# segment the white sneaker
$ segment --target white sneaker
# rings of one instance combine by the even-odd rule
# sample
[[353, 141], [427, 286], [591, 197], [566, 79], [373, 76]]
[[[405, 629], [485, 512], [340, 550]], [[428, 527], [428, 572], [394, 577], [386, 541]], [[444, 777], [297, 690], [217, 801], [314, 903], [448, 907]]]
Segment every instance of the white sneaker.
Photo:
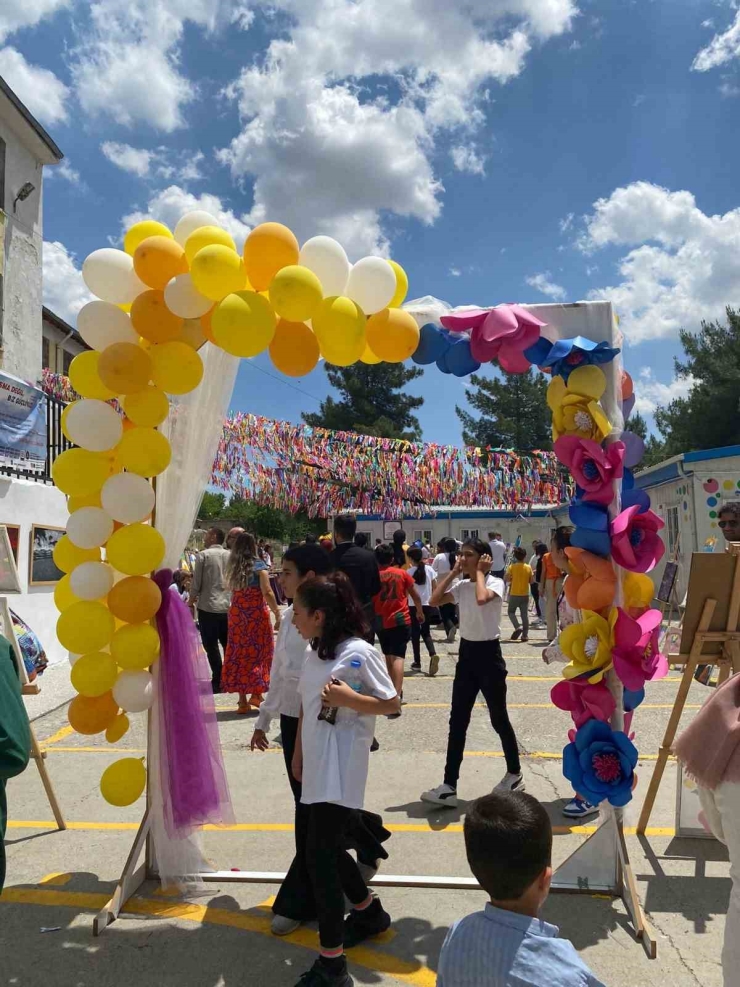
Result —
[[426, 791], [421, 794], [421, 800], [425, 802], [437, 805], [454, 808], [458, 805], [456, 789], [444, 783], [434, 789]]
[[286, 936], [290, 934], [300, 927], [301, 922], [287, 917], [275, 914], [272, 919], [271, 928], [272, 933], [278, 936]]
[[525, 786], [522, 773], [514, 774], [507, 772], [500, 782], [495, 787], [494, 791], [525, 791]]
[[370, 865], [359, 861], [357, 865], [364, 882], [367, 886], [373, 879], [377, 875], [381, 861], [380, 859], [375, 861], [374, 865]]

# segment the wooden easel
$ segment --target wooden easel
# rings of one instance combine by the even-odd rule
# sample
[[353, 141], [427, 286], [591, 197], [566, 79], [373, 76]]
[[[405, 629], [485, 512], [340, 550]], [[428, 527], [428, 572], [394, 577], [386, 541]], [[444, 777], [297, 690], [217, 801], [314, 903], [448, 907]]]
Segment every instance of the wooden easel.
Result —
[[[0, 595], [0, 620], [2, 624], [2, 631], [12, 648], [21, 685], [22, 695], [38, 695], [40, 691], [39, 684], [29, 681], [19, 644], [14, 631], [7, 598]], [[59, 831], [67, 827], [45, 764], [46, 753], [41, 749], [32, 724], [29, 718], [29, 728], [31, 743], [31, 756], [35, 762]]]
[[[688, 652], [684, 650], [686, 642], [682, 640], [682, 653], [667, 655], [669, 664], [685, 666], [682, 677], [637, 827], [637, 834], [644, 835], [672, 748], [696, 668], [700, 664], [713, 664], [719, 667], [718, 685], [722, 684], [733, 674], [740, 673], [740, 631], [737, 626], [740, 615], [740, 544], [732, 544], [727, 554], [735, 561], [725, 627], [720, 630], [710, 630], [719, 602], [719, 598], [705, 598]], [[694, 585], [690, 577], [687, 611], [688, 615], [692, 593], [699, 597], [703, 596], [701, 585]], [[704, 648], [712, 644], [715, 654], [704, 653]], [[699, 558], [716, 558], [716, 556], [698, 554]]]

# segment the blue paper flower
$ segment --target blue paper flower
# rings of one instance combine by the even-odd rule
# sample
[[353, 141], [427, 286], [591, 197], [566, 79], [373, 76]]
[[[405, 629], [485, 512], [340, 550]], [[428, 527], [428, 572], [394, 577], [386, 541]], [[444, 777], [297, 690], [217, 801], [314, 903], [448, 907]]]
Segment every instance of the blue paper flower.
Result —
[[632, 712], [639, 707], [645, 697], [645, 690], [644, 688], [637, 690], [629, 690], [625, 688], [623, 691], [623, 708], [625, 712]]
[[632, 798], [634, 772], [638, 759], [637, 749], [623, 732], [613, 731], [607, 724], [597, 720], [590, 720], [577, 731], [574, 741], [565, 747], [563, 754], [563, 774], [576, 791], [594, 804], [599, 804], [605, 800], [618, 807], [626, 805]]
[[553, 376], [560, 375], [566, 382], [572, 370], [585, 365], [602, 365], [611, 362], [621, 349], [609, 347], [606, 342], [596, 343], [582, 336], [577, 336], [569, 339], [561, 339], [554, 343], [544, 337], [540, 338], [536, 344], [524, 351], [525, 357], [531, 362], [542, 368], [550, 368]]
[[576, 497], [571, 502], [569, 510], [569, 517], [575, 528], [571, 535], [571, 545], [602, 557], [608, 556], [610, 552], [609, 522], [607, 508], [599, 504], [587, 503]]

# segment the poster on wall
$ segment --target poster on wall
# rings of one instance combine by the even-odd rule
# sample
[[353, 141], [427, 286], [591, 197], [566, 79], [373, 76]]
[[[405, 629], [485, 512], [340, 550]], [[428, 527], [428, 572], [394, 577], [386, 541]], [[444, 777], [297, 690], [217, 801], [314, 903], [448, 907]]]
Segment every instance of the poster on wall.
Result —
[[46, 403], [43, 392], [14, 376], [0, 371], [0, 465], [17, 470], [42, 474], [46, 471], [47, 439]]
[[10, 546], [16, 566], [18, 565], [19, 559], [20, 526], [13, 524], [6, 524], [0, 521], [0, 526], [5, 527], [9, 541]]
[[56, 583], [63, 578], [64, 574], [55, 564], [53, 558], [53, 552], [56, 545], [65, 533], [65, 528], [33, 525], [31, 535], [31, 545], [29, 571], [29, 585], [48, 585]]

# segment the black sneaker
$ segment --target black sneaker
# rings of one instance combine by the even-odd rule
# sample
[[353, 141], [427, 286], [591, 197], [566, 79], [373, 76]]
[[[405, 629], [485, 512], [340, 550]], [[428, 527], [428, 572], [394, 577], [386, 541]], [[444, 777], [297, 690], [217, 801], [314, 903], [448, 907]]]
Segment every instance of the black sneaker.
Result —
[[389, 928], [391, 923], [391, 917], [383, 908], [379, 898], [374, 898], [372, 903], [363, 911], [352, 910], [345, 920], [344, 929], [344, 943], [345, 949], [352, 948], [367, 939], [381, 934]]
[[375, 752], [380, 749], [380, 745], [376, 737], [373, 737], [373, 739], [370, 748], [370, 752]]
[[342, 956], [336, 959], [327, 961], [320, 957], [316, 961], [313, 966], [300, 977], [296, 987], [354, 987], [354, 981], [347, 971], [346, 957]]
[[413, 662], [410, 667], [411, 672], [412, 671], [420, 671], [422, 670], [422, 666], [420, 662]]

